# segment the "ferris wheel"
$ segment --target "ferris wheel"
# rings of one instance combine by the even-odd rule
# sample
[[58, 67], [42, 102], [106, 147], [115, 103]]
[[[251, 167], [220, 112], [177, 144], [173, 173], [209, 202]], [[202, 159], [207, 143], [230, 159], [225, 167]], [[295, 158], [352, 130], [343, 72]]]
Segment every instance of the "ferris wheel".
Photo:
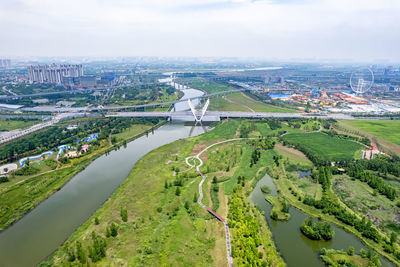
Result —
[[374, 82], [374, 75], [371, 69], [369, 68], [362, 68], [352, 72], [350, 79], [350, 85], [353, 91], [358, 94], [362, 94], [370, 90]]

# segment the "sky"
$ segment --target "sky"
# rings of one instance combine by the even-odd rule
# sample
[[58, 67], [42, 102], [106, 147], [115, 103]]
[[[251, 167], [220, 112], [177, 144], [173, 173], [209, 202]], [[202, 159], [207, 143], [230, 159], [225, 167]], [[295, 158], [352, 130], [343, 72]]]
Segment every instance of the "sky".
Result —
[[166, 57], [171, 56], [194, 57], [250, 57], [271, 60], [324, 60], [373, 62], [377, 61], [400, 62], [400, 0], [394, 0], [8, 0], [7, 0], [0, 0], [0, 56], [155, 56]]

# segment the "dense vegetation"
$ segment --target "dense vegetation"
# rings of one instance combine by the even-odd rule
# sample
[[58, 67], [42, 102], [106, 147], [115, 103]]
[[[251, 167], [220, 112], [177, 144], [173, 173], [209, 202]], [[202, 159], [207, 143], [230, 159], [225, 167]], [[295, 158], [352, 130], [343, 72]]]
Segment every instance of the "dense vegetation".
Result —
[[314, 221], [312, 217], [308, 217], [302, 224], [300, 229], [303, 234], [309, 238], [315, 240], [322, 240], [320, 239], [328, 240], [332, 239], [334, 235], [334, 231], [329, 223], [321, 221]]
[[259, 229], [258, 222], [254, 217], [246, 216], [246, 212], [249, 208], [249, 204], [246, 199], [245, 195], [238, 188], [229, 199], [229, 210], [228, 219], [229, 226], [233, 233], [234, 237], [232, 240], [232, 255], [237, 261], [238, 266], [267, 266], [267, 262], [262, 260], [263, 254], [257, 250], [261, 244], [261, 240], [258, 233]]

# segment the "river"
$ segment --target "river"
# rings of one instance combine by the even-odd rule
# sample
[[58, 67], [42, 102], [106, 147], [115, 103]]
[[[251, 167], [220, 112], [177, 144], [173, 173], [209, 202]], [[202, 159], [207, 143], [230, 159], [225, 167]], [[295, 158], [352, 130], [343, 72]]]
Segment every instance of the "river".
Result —
[[[336, 226], [331, 224], [335, 232], [333, 239], [329, 241], [317, 241], [311, 240], [304, 236], [300, 231], [300, 227], [302, 223], [308, 216], [308, 215], [293, 207], [289, 208], [290, 218], [288, 221], [275, 221], [270, 218], [270, 214], [272, 207], [270, 203], [265, 200], [266, 195], [262, 193], [260, 187], [266, 185], [271, 188], [270, 196], [278, 196], [277, 189], [271, 177], [267, 173], [257, 184], [255, 188], [248, 199], [259, 208], [263, 212], [273, 236], [274, 242], [288, 266], [320, 267], [325, 266], [319, 258], [319, 252], [321, 248], [326, 247], [324, 248], [342, 249], [346, 251], [351, 246], [353, 246], [357, 254], [361, 248], [366, 249], [366, 246], [355, 236]], [[382, 267], [395, 266], [385, 259], [381, 257]]]
[[[152, 150], [163, 145], [173, 142], [179, 139], [198, 135], [204, 132], [204, 127], [193, 127], [174, 123], [166, 124], [154, 131], [154, 134], [145, 135], [127, 144], [127, 147], [102, 156], [95, 160], [81, 172], [76, 175], [60, 190], [44, 201], [16, 223], [0, 233], [0, 267], [21, 267], [37, 265], [54, 251], [107, 200], [126, 178], [137, 161]], [[184, 98], [193, 97], [203, 93], [193, 89], [183, 90]], [[188, 109], [187, 102], [182, 102], [175, 107], [177, 111]]]

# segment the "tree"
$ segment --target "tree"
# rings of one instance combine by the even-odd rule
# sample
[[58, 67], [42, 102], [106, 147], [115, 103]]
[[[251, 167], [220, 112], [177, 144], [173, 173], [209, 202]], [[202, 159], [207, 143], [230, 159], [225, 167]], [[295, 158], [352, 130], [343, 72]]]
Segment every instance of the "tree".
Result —
[[168, 189], [169, 185], [168, 186], [168, 181], [166, 179], [164, 186], [165, 189]]
[[176, 196], [180, 196], [181, 192], [180, 187], [177, 187], [175, 193]]
[[198, 196], [197, 192], [194, 193], [193, 202], [197, 202], [198, 198]]
[[189, 210], [190, 206], [188, 201], [185, 201], [185, 202], [184, 206], [186, 210]]
[[94, 221], [95, 225], [99, 225], [99, 218], [97, 217], [96, 216]]
[[106, 256], [106, 249], [105, 251], [106, 245], [106, 241], [99, 235], [98, 235], [94, 232], [93, 231], [91, 235], [92, 239], [92, 245], [93, 246], [89, 247], [89, 256], [92, 260], [93, 262], [97, 262], [99, 261]]
[[116, 237], [118, 234], [118, 226], [113, 222], [110, 227], [110, 232], [111, 236]]

